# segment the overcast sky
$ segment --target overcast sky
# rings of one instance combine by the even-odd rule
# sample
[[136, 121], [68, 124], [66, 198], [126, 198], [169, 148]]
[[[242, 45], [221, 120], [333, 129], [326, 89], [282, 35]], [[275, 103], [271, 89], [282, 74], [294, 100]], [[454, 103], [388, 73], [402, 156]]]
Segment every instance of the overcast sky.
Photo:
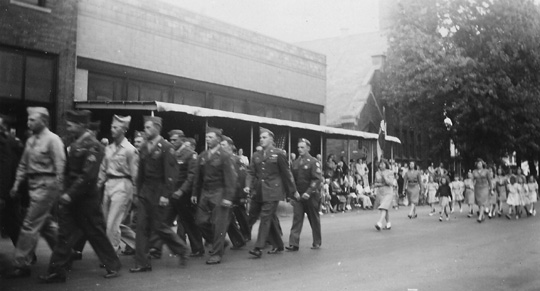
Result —
[[378, 0], [161, 0], [195, 12], [207, 16], [272, 37], [288, 42], [295, 42], [339, 36], [345, 31], [349, 34], [378, 30]]

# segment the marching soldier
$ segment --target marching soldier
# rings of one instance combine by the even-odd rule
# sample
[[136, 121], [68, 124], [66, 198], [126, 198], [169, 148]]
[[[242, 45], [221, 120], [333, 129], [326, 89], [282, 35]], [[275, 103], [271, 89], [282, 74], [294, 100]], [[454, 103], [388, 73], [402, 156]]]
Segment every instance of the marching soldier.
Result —
[[[292, 171], [298, 192], [291, 201], [293, 208], [293, 221], [290, 233], [289, 242], [289, 246], [285, 248], [289, 251], [298, 251], [299, 247], [300, 235], [302, 229], [304, 218], [304, 213], [306, 213], [312, 229], [313, 240], [312, 249], [319, 249], [322, 241], [321, 236], [320, 216], [318, 211], [321, 197], [319, 191], [323, 180], [320, 162], [309, 154], [311, 145], [309, 140], [302, 138], [298, 143], [299, 158], [294, 161], [292, 165]], [[300, 197], [299, 193], [303, 193]]]
[[107, 235], [113, 247], [117, 252], [120, 248], [121, 239], [131, 250], [135, 247], [135, 233], [127, 226], [121, 224], [127, 215], [132, 203], [136, 180], [137, 180], [139, 157], [136, 148], [126, 139], [125, 134], [129, 127], [131, 116], [122, 116], [114, 115], [111, 127], [111, 134], [114, 141], [105, 148], [105, 156], [101, 164], [98, 183], [98, 189], [103, 189], [103, 198], [102, 206], [107, 228]]
[[83, 111], [66, 111], [67, 131], [77, 139], [69, 146], [66, 176], [65, 190], [60, 198], [58, 243], [55, 248], [50, 260], [48, 274], [40, 277], [41, 281], [45, 283], [66, 282], [66, 272], [70, 265], [73, 246], [80, 237], [80, 231], [87, 238], [107, 272], [104, 278], [112, 278], [117, 277], [121, 264], [117, 255], [106, 235], [105, 225], [97, 183], [100, 165], [103, 158], [103, 147], [88, 129], [91, 112], [83, 109]]
[[269, 129], [261, 128], [260, 139], [260, 144], [263, 150], [254, 153], [248, 171], [245, 192], [250, 194], [250, 188], [253, 184], [255, 193], [252, 198], [249, 211], [250, 220], [250, 225], [253, 225], [255, 219], [260, 216], [260, 222], [258, 236], [254, 249], [250, 250], [249, 253], [257, 257], [262, 257], [262, 250], [269, 239], [274, 248], [267, 253], [271, 254], [275, 254], [283, 251], [283, 242], [281, 238], [279, 223], [277, 219], [276, 212], [279, 202], [285, 198], [285, 192], [289, 198], [297, 193], [293, 178], [285, 152], [274, 147], [274, 135]]
[[16, 179], [10, 192], [11, 198], [16, 198], [22, 183], [27, 180], [30, 199], [30, 204], [27, 210], [15, 249], [14, 265], [15, 269], [7, 275], [8, 278], [27, 277], [31, 275], [30, 267], [35, 248], [40, 234], [45, 238], [50, 248], [54, 249], [57, 243], [58, 225], [51, 220], [51, 210], [63, 188], [64, 171], [66, 159], [62, 140], [48, 129], [49, 113], [47, 109], [42, 107], [28, 107], [28, 127], [34, 134], [27, 140], [23, 154], [17, 169]]
[[174, 190], [178, 174], [178, 169], [173, 146], [160, 135], [163, 120], [159, 117], [149, 116], [144, 116], [144, 126], [147, 137], [147, 141], [141, 146], [138, 179], [137, 183], [139, 200], [137, 224], [136, 251], [135, 257], [136, 263], [135, 268], [130, 269], [130, 272], [145, 272], [153, 270], [152, 269], [147, 253], [150, 233], [154, 231], [159, 237], [169, 248], [172, 252], [180, 257], [180, 265], [185, 266], [187, 259], [186, 255], [187, 247], [185, 243], [177, 234], [173, 232], [168, 223], [166, 217], [169, 205], [169, 200]]
[[206, 263], [209, 264], [220, 264], [224, 251], [225, 237], [230, 220], [230, 213], [235, 194], [236, 182], [237, 176], [231, 155], [221, 148], [220, 143], [222, 136], [221, 130], [214, 128], [207, 128], [206, 141], [208, 145], [208, 149], [199, 155], [197, 163], [192, 194], [192, 203], [198, 205], [196, 220], [198, 225], [205, 238], [211, 238], [212, 247], [211, 256]]

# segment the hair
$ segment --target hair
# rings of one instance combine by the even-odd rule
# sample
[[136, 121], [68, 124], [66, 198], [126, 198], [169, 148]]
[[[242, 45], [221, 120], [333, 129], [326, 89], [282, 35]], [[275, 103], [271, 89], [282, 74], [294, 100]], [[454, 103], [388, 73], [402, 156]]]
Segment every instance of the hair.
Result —
[[517, 181], [517, 180], [515, 176], [511, 176], [510, 178], [510, 182], [511, 184], [515, 184]]
[[187, 140], [186, 141], [190, 143], [194, 148], [197, 146], [197, 143], [195, 139], [190, 137], [189, 137], [185, 139]]

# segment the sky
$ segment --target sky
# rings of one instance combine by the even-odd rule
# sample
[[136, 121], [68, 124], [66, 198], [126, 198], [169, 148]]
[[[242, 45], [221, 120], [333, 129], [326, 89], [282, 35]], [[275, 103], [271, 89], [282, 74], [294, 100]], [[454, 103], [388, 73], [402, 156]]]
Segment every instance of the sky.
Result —
[[378, 0], [160, 0], [188, 10], [207, 16], [287, 42], [296, 42], [333, 37], [345, 34], [353, 34], [378, 30]]

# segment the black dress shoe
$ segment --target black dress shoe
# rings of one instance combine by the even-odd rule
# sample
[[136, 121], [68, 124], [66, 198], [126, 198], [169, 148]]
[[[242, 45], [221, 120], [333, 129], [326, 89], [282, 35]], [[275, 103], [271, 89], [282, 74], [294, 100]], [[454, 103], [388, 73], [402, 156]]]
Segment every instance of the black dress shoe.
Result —
[[119, 277], [119, 273], [118, 271], [108, 270], [107, 271], [107, 275], [106, 273], [103, 277], [107, 279], [109, 279]]
[[298, 248], [300, 247], [291, 245], [287, 247], [284, 247], [288, 250], [286, 251], [293, 252], [297, 251], [300, 249]]
[[144, 267], [139, 267], [131, 268], [129, 271], [132, 273], [144, 272], [148, 272], [152, 271], [152, 267], [151, 266], [148, 266]]
[[53, 274], [44, 275], [39, 277], [40, 282], [43, 283], [65, 283], [66, 281], [66, 277], [57, 273], [51, 273]]
[[74, 261], [82, 260], [82, 252], [76, 251], [74, 251], [71, 256], [71, 259]]
[[256, 248], [255, 248], [251, 250], [250, 249], [249, 254], [250, 254], [258, 258], [260, 258], [262, 255], [262, 251], [260, 249]]
[[188, 256], [193, 257], [200, 257], [204, 256], [205, 252], [203, 251], [199, 251], [192, 253]]
[[30, 277], [31, 275], [31, 270], [28, 268], [17, 268], [12, 271], [8, 273], [3, 277], [11, 279], [16, 278]]
[[278, 254], [280, 253], [284, 250], [283, 247], [279, 247], [281, 248], [274, 248], [267, 252], [269, 254]]
[[125, 250], [124, 250], [120, 253], [125, 256], [130, 256], [135, 255], [135, 251], [134, 249], [130, 247], [126, 247]]
[[314, 249], [315, 250], [320, 248], [320, 245], [319, 244], [316, 244], [312, 245], [311, 249]]
[[153, 259], [161, 259], [161, 257], [162, 255], [160, 250], [153, 248], [149, 250], [149, 252], [148, 256]]

